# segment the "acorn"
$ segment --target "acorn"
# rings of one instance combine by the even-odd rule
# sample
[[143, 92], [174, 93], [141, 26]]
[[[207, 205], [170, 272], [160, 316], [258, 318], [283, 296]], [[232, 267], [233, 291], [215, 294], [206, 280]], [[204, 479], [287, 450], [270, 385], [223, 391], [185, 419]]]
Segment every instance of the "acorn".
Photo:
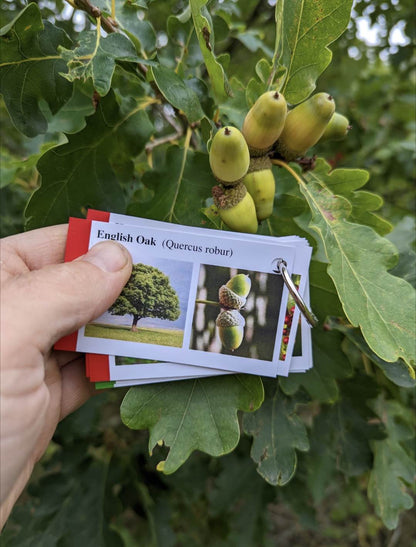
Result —
[[258, 225], [255, 206], [253, 199], [242, 182], [235, 186], [225, 187], [219, 185], [212, 187], [212, 194], [214, 199], [214, 203], [217, 207], [221, 220], [232, 230], [240, 232], [253, 233], [257, 233]]
[[268, 152], [279, 137], [284, 127], [287, 111], [287, 104], [283, 95], [276, 91], [268, 91], [260, 95], [247, 114], [243, 123], [242, 132], [248, 145], [251, 156], [261, 156]]
[[246, 176], [244, 177], [243, 182], [252, 197], [255, 204], [257, 218], [259, 222], [270, 217], [273, 211], [275, 191], [275, 179], [271, 168], [273, 164], [268, 156], [264, 156], [257, 158], [252, 158], [250, 164], [249, 170]]
[[244, 335], [244, 330], [245, 320], [238, 310], [224, 310], [217, 316], [216, 323], [220, 339], [224, 348], [233, 351], [241, 345]]
[[232, 290], [225, 285], [222, 285], [219, 290], [219, 300], [221, 307], [228, 309], [234, 309], [239, 310], [244, 306], [246, 302], [246, 298], [238, 295]]
[[340, 113], [335, 112], [329, 122], [319, 142], [330, 141], [328, 140], [338, 141], [342, 140], [347, 136], [351, 126], [348, 119]]
[[241, 273], [242, 274], [237, 274], [230, 278], [230, 280], [226, 283], [226, 287], [233, 291], [238, 296], [246, 298], [250, 292], [251, 286], [251, 280], [249, 276]]
[[209, 159], [211, 170], [218, 181], [223, 183], [227, 186], [238, 184], [247, 172], [250, 161], [250, 156], [247, 144], [242, 134], [237, 128], [226, 126], [218, 131], [212, 139], [211, 147], [209, 153]]
[[276, 151], [287, 161], [293, 160], [300, 156], [304, 156], [308, 149], [315, 145], [322, 136], [335, 110], [335, 102], [331, 95], [322, 92], [314, 95], [291, 110], [287, 115], [284, 128], [276, 144]]

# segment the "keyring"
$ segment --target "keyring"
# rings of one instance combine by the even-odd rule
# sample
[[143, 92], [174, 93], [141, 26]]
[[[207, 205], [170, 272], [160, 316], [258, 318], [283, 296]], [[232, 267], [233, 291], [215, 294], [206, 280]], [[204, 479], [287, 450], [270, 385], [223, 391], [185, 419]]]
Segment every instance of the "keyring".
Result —
[[282, 259], [277, 259], [273, 262], [276, 262], [277, 267], [274, 271], [279, 274], [281, 274], [284, 282], [299, 309], [309, 324], [313, 327], [318, 324], [318, 319], [314, 314], [308, 307], [298, 292], [296, 287], [291, 278], [288, 271], [286, 262]]

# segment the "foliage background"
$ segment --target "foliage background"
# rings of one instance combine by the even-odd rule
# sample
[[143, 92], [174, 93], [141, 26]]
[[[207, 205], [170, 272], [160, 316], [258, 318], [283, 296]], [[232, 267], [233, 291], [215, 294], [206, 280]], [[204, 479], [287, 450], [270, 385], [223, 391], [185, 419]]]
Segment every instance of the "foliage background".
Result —
[[[253, 450], [250, 433], [255, 431], [262, 414], [245, 414], [241, 427], [244, 432], [235, 451], [217, 459], [198, 451], [172, 476], [156, 471], [157, 462], [167, 454], [166, 447], [156, 447], [152, 456], [148, 452], [148, 432], [128, 430], [121, 422], [119, 408], [125, 392], [121, 390], [103, 392], [62, 423], [3, 533], [4, 545], [68, 546], [73, 544], [110, 545], [338, 545], [413, 545], [414, 529], [405, 492], [414, 478], [414, 397], [409, 385], [398, 385], [361, 338], [335, 321], [326, 337], [317, 331], [314, 342], [319, 357], [318, 378], [310, 375], [304, 384], [295, 377], [281, 382], [279, 388], [266, 381], [266, 400], [260, 410], [275, 410], [282, 418], [278, 426], [287, 440], [287, 452], [279, 455], [293, 474], [280, 480], [279, 487], [267, 483], [248, 454]], [[321, 145], [318, 152], [335, 167], [366, 168], [371, 175], [365, 189], [382, 197], [367, 196], [372, 205], [367, 211], [355, 210], [359, 223], [363, 218], [397, 246], [400, 258], [392, 273], [415, 285], [415, 175], [414, 166], [415, 112], [414, 5], [408, 0], [387, 0], [382, 2], [356, 1], [348, 30], [330, 46], [334, 60], [318, 81], [318, 90], [328, 90], [336, 99], [337, 109], [349, 117], [353, 127], [346, 142]], [[56, 166], [45, 154], [50, 147], [65, 142], [64, 132], [74, 139], [94, 110], [88, 81], [82, 85], [77, 81], [71, 110], [64, 107], [53, 115], [41, 104], [49, 123], [47, 133], [28, 138], [13, 127], [3, 101], [1, 105], [1, 235], [9, 235], [35, 226], [36, 199], [23, 215], [28, 199]], [[136, 121], [142, 129], [133, 142], [126, 140], [109, 160], [121, 184], [110, 209], [137, 214], [152, 214], [159, 206], [169, 221], [179, 214], [186, 220], [187, 203], [179, 211], [170, 209], [172, 201], [168, 188], [157, 188], [165, 196], [155, 205], [150, 187], [181, 159], [176, 150], [169, 149], [165, 137], [176, 132], [176, 142], [182, 145], [185, 134], [174, 118], [171, 106], [152, 107], [151, 120], [158, 138], [143, 150], [152, 130], [140, 112]], [[247, 107], [242, 89], [249, 88], [260, 60], [273, 54], [275, 35], [274, 8], [265, 1], [209, 2], [215, 30], [215, 54], [221, 58], [236, 95], [222, 110], [234, 124], [240, 123]], [[135, 1], [126, 4], [125, 9], [143, 8], [145, 16], [134, 31], [140, 36], [141, 51], [157, 52], [159, 61], [167, 67], [179, 66], [178, 74], [196, 73], [200, 79], [191, 83], [205, 111], [215, 115], [213, 100], [201, 83], [207, 80], [195, 34], [184, 35], [182, 26], [169, 15], [180, 15], [186, 7], [186, 1]], [[76, 42], [80, 30], [96, 28], [92, 20], [60, 0], [38, 3], [44, 17], [61, 28]], [[142, 95], [144, 86], [137, 86], [120, 60], [112, 84], [122, 97], [132, 91]], [[203, 156], [194, 151], [184, 180], [193, 180], [192, 173], [198, 171], [198, 182], [193, 189], [198, 196], [203, 195], [211, 178], [201, 170]], [[27, 4], [22, 1], [7, 0], [0, 3], [1, 28], [8, 24]], [[380, 474], [389, 477], [380, 499], [371, 495], [371, 475], [378, 465]], [[312, 300], [320, 301], [319, 282], [325, 276], [318, 261], [311, 268]], [[369, 21], [378, 37], [371, 45], [360, 34], [362, 17]], [[276, 221], [286, 221], [288, 233], [299, 230], [282, 211]], [[293, 213], [297, 197], [285, 198], [289, 213]], [[88, 137], [93, 144], [100, 127], [93, 127]], [[401, 29], [400, 44], [393, 45], [396, 27]], [[391, 504], [387, 511], [376, 505], [381, 499]], [[332, 312], [339, 307], [335, 298], [329, 308]], [[203, 149], [203, 142], [196, 142], [195, 149]]]

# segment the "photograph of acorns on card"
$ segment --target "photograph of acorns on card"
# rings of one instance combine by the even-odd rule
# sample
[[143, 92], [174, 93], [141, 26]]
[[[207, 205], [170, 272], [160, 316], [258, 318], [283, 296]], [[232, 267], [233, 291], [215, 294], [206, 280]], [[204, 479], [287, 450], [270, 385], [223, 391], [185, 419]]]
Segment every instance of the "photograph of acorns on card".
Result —
[[283, 289], [283, 282], [281, 276], [269, 273], [201, 264], [200, 268], [193, 320], [190, 348], [198, 350], [272, 361], [276, 340], [279, 315]]

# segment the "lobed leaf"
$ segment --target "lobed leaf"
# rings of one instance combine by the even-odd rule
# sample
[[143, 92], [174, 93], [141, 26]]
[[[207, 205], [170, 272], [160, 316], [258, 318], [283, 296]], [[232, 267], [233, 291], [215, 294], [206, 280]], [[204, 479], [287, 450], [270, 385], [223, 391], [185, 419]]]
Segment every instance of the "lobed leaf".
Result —
[[116, 61], [129, 61], [131, 62], [149, 64], [149, 61], [143, 59], [137, 56], [136, 49], [132, 42], [124, 35], [117, 33], [110, 34], [104, 38], [98, 30], [94, 31], [87, 31], [79, 35], [79, 44], [77, 48], [70, 50], [63, 48], [60, 49], [61, 55], [68, 65], [68, 72], [62, 75], [70, 82], [78, 80], [85, 81], [91, 77], [95, 89], [101, 96], [105, 96], [109, 92], [116, 64]]
[[279, 61], [288, 70], [281, 90], [288, 102], [292, 104], [296, 104], [306, 99], [315, 89], [317, 79], [331, 62], [332, 53], [327, 46], [336, 40], [346, 29], [349, 22], [353, 0], [292, 0], [283, 2], [283, 8], [282, 20], [278, 20], [278, 29], [281, 24], [281, 55]]
[[150, 454], [156, 445], [162, 442], [170, 449], [165, 461], [159, 462], [158, 469], [167, 474], [173, 473], [184, 463], [193, 451], [200, 450], [214, 456], [220, 456], [232, 451], [238, 444], [240, 433], [237, 415], [238, 410], [249, 412], [255, 410], [261, 405], [264, 396], [262, 383], [259, 377], [248, 375], [232, 375], [226, 376], [137, 387], [129, 390], [125, 397], [121, 406], [121, 417], [124, 424], [132, 429], [150, 429], [149, 446]]
[[0, 29], [0, 90], [11, 118], [17, 129], [30, 138], [47, 131], [48, 124], [40, 106], [40, 101], [45, 101], [53, 115], [68, 101], [72, 93], [72, 86], [62, 75], [66, 70], [66, 65], [58, 52], [59, 47], [71, 47], [71, 41], [65, 32], [47, 21], [42, 21], [40, 9], [36, 4], [31, 3], [21, 11], [17, 17], [8, 25]]
[[385, 423], [388, 435], [386, 439], [372, 442], [372, 446], [374, 454], [374, 461], [368, 485], [368, 494], [370, 501], [374, 504], [376, 513], [380, 517], [387, 528], [393, 529], [397, 527], [400, 513], [404, 510], [412, 508], [414, 503], [410, 494], [406, 492], [406, 485], [414, 484], [414, 479], [416, 463], [405, 449], [401, 443], [411, 440], [414, 444], [414, 427], [413, 418], [409, 416], [410, 411], [402, 407], [398, 401], [385, 401], [380, 398], [375, 406], [378, 415]]
[[[66, 222], [69, 216], [80, 216], [86, 207], [123, 212], [125, 200], [118, 176], [112, 161], [114, 152], [118, 162], [123, 151], [126, 157], [123, 161], [131, 162], [131, 158], [141, 151], [152, 133], [152, 127], [144, 110], [144, 103], [130, 103], [130, 110], [121, 111], [113, 93], [111, 92], [99, 102], [95, 115], [87, 117], [87, 125], [81, 132], [68, 136], [68, 143], [51, 149], [40, 158], [37, 166], [42, 178], [41, 186], [32, 196], [27, 206], [25, 213], [29, 230], [37, 227]], [[117, 165], [118, 170], [124, 166]]]
[[282, 486], [289, 482], [295, 473], [297, 462], [296, 450], [306, 451], [310, 448], [305, 426], [295, 412], [296, 399], [287, 399], [279, 389], [275, 389], [274, 393], [269, 394], [259, 410], [252, 414], [244, 414], [243, 427], [246, 434], [254, 437], [251, 452], [251, 457], [258, 464], [257, 471], [269, 484]]
[[[304, 176], [308, 184], [301, 181], [301, 190], [307, 201], [312, 213], [311, 228], [319, 235], [329, 262], [328, 273], [333, 280], [346, 315], [352, 325], [360, 327], [364, 337], [371, 348], [378, 356], [386, 361], [393, 362], [402, 357], [409, 365], [415, 366], [415, 292], [412, 286], [404, 280], [389, 274], [387, 270], [393, 267], [397, 259], [396, 250], [388, 240], [381, 237], [370, 227], [351, 223], [347, 220], [351, 211], [351, 204], [344, 198], [333, 194], [329, 187], [332, 177], [337, 177], [337, 170], [330, 173], [330, 166], [320, 158], [314, 171], [307, 172]], [[358, 169], [343, 170], [344, 177], [353, 178], [361, 175]]]

